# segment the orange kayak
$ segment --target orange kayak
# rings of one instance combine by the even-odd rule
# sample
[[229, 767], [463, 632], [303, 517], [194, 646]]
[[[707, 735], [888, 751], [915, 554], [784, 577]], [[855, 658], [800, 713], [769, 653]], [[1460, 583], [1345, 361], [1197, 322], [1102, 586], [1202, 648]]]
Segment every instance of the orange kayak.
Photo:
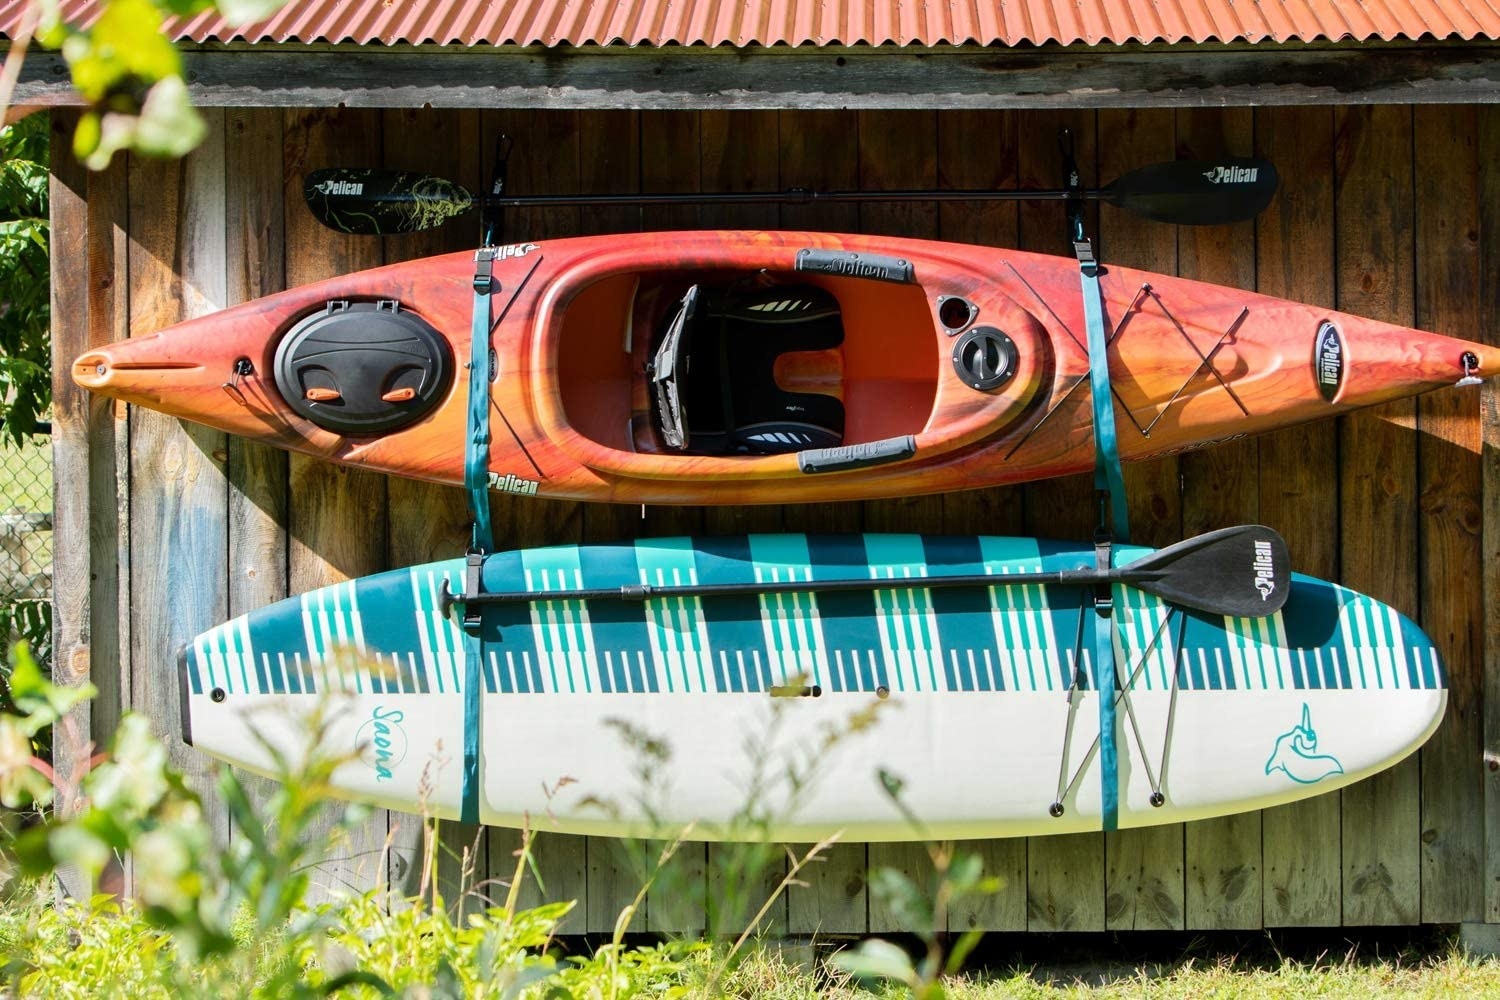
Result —
[[[1093, 469], [1094, 453], [1083, 300], [1076, 261], [1010, 250], [873, 236], [730, 231], [613, 235], [511, 245], [496, 259], [490, 307], [491, 487], [500, 492], [593, 501], [671, 504], [773, 503], [876, 498], [1028, 481]], [[87, 389], [250, 438], [341, 463], [447, 484], [463, 482], [475, 260], [463, 252], [378, 268], [294, 289], [87, 353], [74, 362], [73, 378]], [[1131, 462], [1210, 445], [1499, 373], [1500, 350], [1226, 287], [1109, 266], [1101, 280], [1120, 456]]]

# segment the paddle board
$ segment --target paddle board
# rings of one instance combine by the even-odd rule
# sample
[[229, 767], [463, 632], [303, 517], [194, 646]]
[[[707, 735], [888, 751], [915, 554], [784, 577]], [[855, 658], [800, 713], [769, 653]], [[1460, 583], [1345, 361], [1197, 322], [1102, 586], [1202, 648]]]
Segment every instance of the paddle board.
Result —
[[[1004, 583], [1013, 574], [1093, 567], [1092, 546], [1019, 538], [861, 534], [675, 538], [502, 552], [483, 560], [484, 590], [534, 592], [534, 600], [483, 607], [478, 783], [482, 823], [600, 835], [665, 834], [693, 823], [692, 838], [763, 836], [805, 842], [841, 830], [846, 841], [1040, 835], [1102, 828], [1099, 689], [1093, 630], [1110, 628], [1116, 663], [1119, 827], [1172, 823], [1273, 806], [1333, 790], [1394, 764], [1425, 741], [1443, 716], [1447, 685], [1437, 649], [1415, 625], [1388, 606], [1335, 584], [1295, 575], [1283, 610], [1265, 618], [1229, 618], [1180, 610], [1125, 584], [1113, 585], [1111, 618], [1097, 614], [1094, 587]], [[335, 775], [338, 794], [395, 809], [459, 815], [465, 713], [463, 632], [444, 595], [464, 590], [464, 560], [450, 560], [340, 583], [252, 612], [197, 636], [180, 655], [183, 736], [200, 751], [261, 774], [275, 774], [269, 746], [295, 756], [307, 741], [300, 727], [314, 705], [329, 713], [326, 751], [349, 755]], [[847, 579], [876, 580], [869, 590], [580, 600], [567, 590], [690, 584], [788, 584]], [[993, 575], [993, 586], [927, 587], [923, 580], [966, 574]], [[1120, 548], [1116, 566], [1149, 552]]]

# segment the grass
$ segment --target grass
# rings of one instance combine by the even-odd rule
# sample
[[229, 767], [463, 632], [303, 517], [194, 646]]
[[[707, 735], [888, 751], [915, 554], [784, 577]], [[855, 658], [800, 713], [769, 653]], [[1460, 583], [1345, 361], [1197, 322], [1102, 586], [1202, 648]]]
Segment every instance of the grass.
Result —
[[1391, 930], [1311, 930], [1268, 932], [1263, 935], [1155, 933], [1115, 936], [1048, 936], [1007, 945], [1005, 937], [990, 944], [974, 961], [988, 964], [988, 972], [970, 973], [950, 985], [949, 996], [957, 1000], [1096, 998], [1303, 997], [1500, 997], [1500, 961], [1466, 956], [1451, 933], [1422, 927]]
[[[1139, 932], [1121, 935], [992, 935], [973, 956], [971, 971], [944, 983], [949, 1000], [1073, 1000], [1077, 998], [1249, 998], [1320, 997], [1365, 1000], [1374, 997], [1500, 997], [1500, 960], [1471, 957], [1461, 952], [1452, 933], [1427, 927], [1371, 931], [1365, 929], [1285, 931], [1260, 935]], [[840, 977], [816, 973], [772, 951], [755, 955], [725, 983], [727, 995], [762, 1000], [892, 998], [907, 995], [895, 988], [864, 990]]]
[[[1267, 998], [1500, 997], [1500, 961], [1464, 955], [1451, 932], [1421, 927], [1373, 930], [1296, 930], [1259, 934], [1142, 932], [1122, 934], [990, 935], [972, 957], [970, 970], [943, 983], [949, 1000], [1063, 1000], [1067, 998]], [[910, 995], [894, 986], [864, 988], [812, 958], [829, 954], [828, 947], [754, 947], [712, 990], [704, 985], [729, 946], [722, 942], [696, 948], [673, 963], [637, 959], [620, 962], [626, 995], [696, 998], [729, 997], [750, 1000], [892, 1000]], [[171, 960], [160, 952], [167, 939], [135, 915], [114, 911], [54, 924], [55, 949], [77, 953], [51, 982], [16, 996], [50, 996], [49, 988], [92, 975], [102, 991], [129, 988], [136, 998], [209, 995], [225, 986], [224, 970], [214, 961], [198, 967], [197, 987], [208, 992], [181, 994], [182, 980], [168, 985], [161, 976]], [[20, 939], [20, 927], [36, 927], [40, 910], [51, 905], [39, 895], [22, 894], [0, 904], [0, 955]], [[609, 942], [591, 939], [567, 942], [581, 961]], [[427, 951], [437, 944], [429, 921], [411, 941]], [[522, 996], [543, 998], [556, 983], [539, 983]], [[366, 908], [357, 925], [371, 927], [385, 921]], [[577, 997], [597, 995], [599, 979], [589, 979]], [[637, 942], [626, 949], [638, 955], [653, 949]], [[269, 971], [259, 962], [249, 962], [253, 975]], [[348, 942], [338, 950], [349, 959]], [[59, 934], [67, 927], [70, 945]]]

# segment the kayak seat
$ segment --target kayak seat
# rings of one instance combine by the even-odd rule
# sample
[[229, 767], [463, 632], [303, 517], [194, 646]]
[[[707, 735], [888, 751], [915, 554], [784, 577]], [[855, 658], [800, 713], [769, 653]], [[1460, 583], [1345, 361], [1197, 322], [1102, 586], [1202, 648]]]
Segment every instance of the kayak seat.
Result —
[[788, 353], [826, 351], [843, 344], [843, 329], [839, 304], [832, 294], [816, 286], [788, 285], [729, 292], [706, 291], [695, 285], [689, 289], [667, 320], [651, 366], [655, 420], [667, 447], [695, 455], [767, 455], [842, 445], [845, 422], [844, 404], [832, 394], [786, 391], [775, 380], [776, 359]]

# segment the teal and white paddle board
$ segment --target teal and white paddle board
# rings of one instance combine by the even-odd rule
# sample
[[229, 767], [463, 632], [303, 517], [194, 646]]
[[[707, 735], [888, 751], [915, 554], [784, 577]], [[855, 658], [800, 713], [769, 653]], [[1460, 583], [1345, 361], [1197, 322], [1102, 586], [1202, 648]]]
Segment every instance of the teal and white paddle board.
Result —
[[[1105, 820], [1099, 691], [1093, 629], [1111, 628], [1119, 699], [1114, 717], [1119, 828], [1177, 822], [1266, 807], [1334, 790], [1389, 766], [1419, 747], [1441, 720], [1447, 697], [1444, 669], [1430, 639], [1392, 608], [1337, 585], [1295, 575], [1283, 610], [1263, 618], [1232, 618], [1181, 609], [1126, 584], [1112, 585], [1113, 616], [1099, 617], [1094, 586], [1003, 583], [1008, 574], [1093, 568], [1092, 546], [1015, 538], [873, 535], [768, 535], [563, 546], [493, 554], [482, 565], [484, 591], [535, 593], [535, 599], [483, 606], [476, 791], [482, 823], [600, 835], [667, 834], [693, 822], [692, 838], [769, 837], [809, 841], [841, 830], [846, 841], [1015, 836], [1099, 830]], [[339, 794], [390, 808], [458, 817], [463, 793], [467, 663], [460, 605], [447, 607], [444, 595], [464, 591], [465, 562], [459, 559], [376, 575], [310, 592], [230, 621], [199, 636], [181, 654], [183, 736], [200, 751], [255, 772], [274, 772], [268, 744], [295, 756], [308, 741], [300, 728], [315, 705], [330, 713], [326, 750], [349, 757], [335, 774]], [[879, 581], [865, 590], [647, 597], [640, 587], [852, 580]], [[994, 586], [924, 587], [924, 578], [992, 574]], [[568, 590], [636, 588], [636, 600], [566, 597]], [[1150, 550], [1118, 549], [1117, 567]]]

